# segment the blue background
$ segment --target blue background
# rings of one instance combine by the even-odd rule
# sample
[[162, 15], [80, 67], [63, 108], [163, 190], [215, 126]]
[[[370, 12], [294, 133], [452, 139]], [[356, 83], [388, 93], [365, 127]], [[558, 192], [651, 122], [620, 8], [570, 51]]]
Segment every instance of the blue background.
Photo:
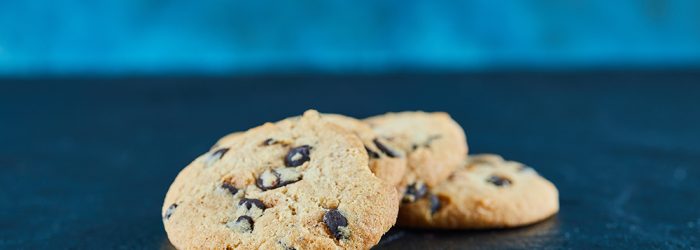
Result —
[[432, 70], [478, 70], [531, 68], [544, 69], [697, 67], [700, 63], [700, 1], [641, 0], [537, 1], [433, 1], [427, 0], [405, 1], [242, 1], [126, 0], [112, 1], [36, 0], [14, 1], [0, 1], [0, 75], [105, 74], [228, 74], [303, 71], [342, 72], [379, 72], [411, 69]]

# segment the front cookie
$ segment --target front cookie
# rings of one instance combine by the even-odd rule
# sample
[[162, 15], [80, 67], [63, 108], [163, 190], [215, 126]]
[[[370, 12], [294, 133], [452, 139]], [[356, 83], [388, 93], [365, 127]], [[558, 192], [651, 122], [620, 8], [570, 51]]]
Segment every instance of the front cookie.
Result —
[[302, 117], [263, 125], [220, 141], [211, 151], [198, 158], [181, 172], [170, 187], [165, 199], [162, 212], [163, 222], [171, 243], [180, 249], [204, 248], [209, 249], [235, 248], [240, 249], [367, 249], [377, 243], [382, 235], [394, 224], [398, 208], [395, 202], [397, 194], [393, 188], [374, 176], [368, 166], [368, 157], [363, 145], [357, 137], [335, 125], [321, 120], [317, 111], [307, 111]]
[[499, 155], [473, 155], [443, 183], [427, 191], [425, 197], [414, 203], [402, 205], [399, 215], [398, 225], [409, 227], [455, 229], [500, 228], [521, 226], [533, 223], [549, 217], [556, 213], [559, 209], [557, 189], [553, 184], [540, 176], [531, 168], [516, 162], [503, 160]]
[[[322, 120], [332, 123], [356, 135], [363, 143], [369, 158], [369, 166], [371, 171], [379, 178], [383, 180], [388, 184], [396, 187], [400, 190], [402, 186], [402, 178], [406, 170], [406, 158], [403, 152], [391, 143], [378, 135], [365, 123], [357, 119], [337, 114], [321, 114]], [[234, 132], [218, 140], [214, 147], [225, 144], [242, 133], [240, 132]], [[299, 117], [286, 118], [289, 119], [296, 119]]]

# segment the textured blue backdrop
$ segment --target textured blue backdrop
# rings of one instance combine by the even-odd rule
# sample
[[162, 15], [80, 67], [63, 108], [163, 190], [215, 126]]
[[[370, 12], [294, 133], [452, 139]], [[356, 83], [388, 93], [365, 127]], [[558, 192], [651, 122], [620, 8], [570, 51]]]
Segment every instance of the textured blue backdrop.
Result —
[[532, 67], [542, 68], [700, 66], [700, 1], [677, 0], [499, 1], [488, 0], [468, 1], [399, 0], [379, 1], [252, 1], [130, 0], [108, 1], [50, 0], [2, 0], [0, 4], [0, 74], [149, 73], [238, 73], [299, 70], [354, 71], [377, 71], [407, 68], [442, 69], [482, 69]]

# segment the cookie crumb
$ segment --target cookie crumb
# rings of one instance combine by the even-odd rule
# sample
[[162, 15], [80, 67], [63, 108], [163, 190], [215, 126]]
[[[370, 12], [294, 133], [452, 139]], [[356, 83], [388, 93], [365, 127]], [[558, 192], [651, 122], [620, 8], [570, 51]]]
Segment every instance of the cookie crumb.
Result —
[[509, 179], [508, 178], [496, 175], [491, 175], [486, 181], [496, 186], [501, 187], [508, 186], [512, 184], [512, 181]]

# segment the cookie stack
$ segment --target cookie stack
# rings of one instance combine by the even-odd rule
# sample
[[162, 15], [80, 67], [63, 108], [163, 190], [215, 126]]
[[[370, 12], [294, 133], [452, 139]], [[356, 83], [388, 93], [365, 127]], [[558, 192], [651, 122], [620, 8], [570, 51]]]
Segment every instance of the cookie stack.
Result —
[[336, 114], [321, 114], [310, 109], [302, 115], [228, 135], [218, 141], [210, 151], [199, 157], [179, 173], [166, 195], [162, 211], [163, 222], [171, 243], [181, 249], [369, 249], [395, 224], [402, 227], [454, 229], [501, 228], [530, 224], [549, 217], [558, 211], [558, 193], [553, 184], [541, 177], [531, 168], [517, 162], [507, 161], [496, 155], [467, 155], [466, 137], [461, 127], [445, 113], [406, 112], [392, 113], [360, 120]]

